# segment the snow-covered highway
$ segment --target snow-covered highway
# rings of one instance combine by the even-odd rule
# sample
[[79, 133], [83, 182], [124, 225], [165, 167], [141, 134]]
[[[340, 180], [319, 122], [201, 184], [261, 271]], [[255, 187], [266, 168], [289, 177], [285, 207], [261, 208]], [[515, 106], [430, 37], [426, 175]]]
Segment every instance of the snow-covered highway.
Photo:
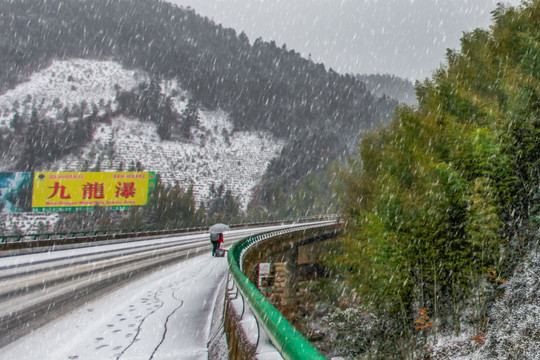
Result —
[[[214, 317], [217, 300], [225, 285], [227, 266], [225, 258], [210, 257], [208, 234], [198, 233], [159, 239], [151, 239], [0, 258], [0, 316], [2, 320], [2, 337], [7, 345], [0, 349], [1, 359], [208, 359], [207, 343], [211, 335], [211, 319], [219, 320], [220, 313]], [[226, 245], [251, 234], [292, 226], [284, 225], [270, 227], [233, 230], [225, 234]]]

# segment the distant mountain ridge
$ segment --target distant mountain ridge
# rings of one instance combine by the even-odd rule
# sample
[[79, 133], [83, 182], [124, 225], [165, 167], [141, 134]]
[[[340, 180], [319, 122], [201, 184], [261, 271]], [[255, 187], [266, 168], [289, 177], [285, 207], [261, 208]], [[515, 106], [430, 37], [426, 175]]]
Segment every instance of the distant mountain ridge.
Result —
[[406, 79], [403, 79], [394, 75], [386, 74], [370, 74], [368, 75], [357, 75], [357, 78], [366, 84], [367, 89], [369, 90], [377, 97], [387, 96], [407, 105], [418, 105], [417, 101], [414, 86], [412, 82]]
[[[79, 0], [1, 0], [0, 5], [0, 30], [3, 35], [0, 44], [0, 88], [9, 89], [36, 70], [46, 67], [55, 59], [76, 58], [113, 59], [128, 68], [145, 70], [152, 76], [166, 80], [174, 79], [201, 106], [210, 110], [221, 109], [230, 114], [234, 132], [259, 130], [271, 132], [274, 137], [285, 141], [286, 145], [280, 156], [272, 162], [255, 196], [258, 205], [267, 208], [274, 206], [275, 193], [279, 188], [289, 199], [298, 191], [303, 180], [310, 174], [319, 177], [328, 164], [356, 153], [359, 136], [364, 130], [385, 122], [389, 119], [397, 102], [387, 98], [377, 98], [368, 91], [363, 82], [350, 75], [341, 75], [274, 43], [257, 39], [251, 44], [247, 36], [225, 28], [197, 15], [193, 10], [188, 10], [160, 1], [96, 0], [91, 2]], [[303, 213], [310, 209], [297, 209]]]

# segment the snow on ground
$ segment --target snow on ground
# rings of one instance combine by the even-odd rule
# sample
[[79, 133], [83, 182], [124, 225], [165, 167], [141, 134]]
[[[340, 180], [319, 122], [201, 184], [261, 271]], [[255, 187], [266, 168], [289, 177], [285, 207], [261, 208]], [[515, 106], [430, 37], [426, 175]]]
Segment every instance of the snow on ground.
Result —
[[99, 299], [92, 301], [5, 347], [0, 349], [0, 358], [7, 359], [81, 360], [90, 359], [174, 359], [195, 360], [208, 358], [207, 343], [211, 335], [210, 331], [214, 306], [224, 294], [217, 291], [226, 279], [227, 266], [225, 258], [213, 258], [209, 253], [166, 268], [129, 284]]
[[197, 202], [207, 199], [212, 183], [217, 188], [221, 183], [238, 198], [242, 207], [246, 207], [252, 195], [252, 190], [260, 181], [270, 161], [278, 155], [284, 144], [274, 140], [267, 134], [260, 132], [232, 132], [233, 125], [224, 111], [200, 111], [200, 127], [193, 130], [194, 138], [191, 142], [160, 141], [155, 124], [123, 117], [113, 118], [112, 125], [100, 124], [94, 134], [94, 142], [83, 150], [82, 154], [67, 157], [54, 165], [53, 170], [68, 171], [86, 171], [98, 168], [102, 171], [126, 170], [134, 162], [139, 161], [145, 170], [158, 172], [164, 181], [170, 184], [177, 183], [186, 190], [193, 182], [194, 192]]
[[[540, 278], [537, 273], [540, 268], [540, 248], [536, 245], [529, 250], [527, 254], [516, 268], [514, 274], [503, 286], [504, 292], [489, 311], [488, 320], [488, 328], [485, 334], [477, 330], [467, 329], [458, 336], [439, 336], [431, 350], [430, 354], [432, 358], [444, 360], [475, 360], [508, 359], [539, 360], [540, 354]], [[536, 239], [540, 239], [540, 232], [536, 232]]]
[[18, 102], [19, 106], [17, 110], [22, 114], [30, 114], [33, 104], [47, 116], [54, 117], [66, 106], [71, 109], [74, 104], [80, 105], [84, 100], [88, 105], [99, 104], [101, 99], [104, 104], [115, 99], [115, 84], [124, 89], [130, 89], [149, 78], [144, 71], [124, 69], [119, 63], [112, 61], [102, 61], [83, 59], [70, 59], [72, 60], [55, 61], [47, 68], [31, 75], [29, 80], [0, 96], [0, 125], [8, 125], [14, 114], [13, 103]]
[[7, 229], [6, 233], [21, 234], [26, 234], [47, 233], [52, 231], [60, 216], [56, 213], [46, 214], [22, 213], [14, 213], [12, 214], [0, 214], [0, 234], [2, 234], [2, 229]]
[[[245, 301], [242, 296], [232, 296], [231, 294], [230, 303], [238, 317], [240, 315], [240, 319], [236, 326], [242, 327], [244, 335], [246, 336], [245, 341], [251, 345], [256, 346], [255, 353], [256, 360], [282, 360], [283, 358], [271, 342], [271, 341], [265, 330], [260, 326], [250, 306], [243, 301]], [[236, 289], [234, 283], [231, 279], [230, 288]], [[233, 290], [234, 292], [238, 290]]]
[[[540, 278], [537, 273], [540, 268], [540, 250], [537, 244], [527, 255], [516, 269], [514, 274], [503, 286], [505, 291], [503, 296], [496, 302], [490, 312], [488, 321], [490, 325], [484, 345], [478, 354], [474, 354], [469, 359], [479, 359], [484, 360], [496, 358], [501, 359], [513, 359], [536, 360], [540, 358]], [[536, 239], [540, 240], [540, 231], [537, 230]]]
[[[220, 324], [227, 278], [227, 259], [214, 257], [208, 253], [167, 267], [122, 286], [108, 294], [88, 302], [12, 343], [0, 349], [0, 359], [35, 360], [89, 360], [170, 359], [191, 360], [208, 359], [208, 342], [213, 339], [213, 359], [228, 359], [223, 330]], [[178, 237], [190, 240], [201, 238], [208, 239], [208, 233], [192, 233], [173, 237], [103, 245], [95, 247], [71, 248], [49, 252], [0, 257], [0, 266], [7, 267], [25, 264], [40, 263], [44, 260], [48, 260], [93, 254], [97, 252], [141, 246], [148, 242], [157, 243], [178, 242]], [[235, 229], [225, 233], [226, 247], [238, 239], [249, 235], [277, 229], [298, 226], [291, 225], [264, 226], [256, 228]], [[261, 337], [260, 353], [271, 353], [270, 346], [266, 337]], [[243, 317], [253, 325], [255, 320], [247, 315]]]

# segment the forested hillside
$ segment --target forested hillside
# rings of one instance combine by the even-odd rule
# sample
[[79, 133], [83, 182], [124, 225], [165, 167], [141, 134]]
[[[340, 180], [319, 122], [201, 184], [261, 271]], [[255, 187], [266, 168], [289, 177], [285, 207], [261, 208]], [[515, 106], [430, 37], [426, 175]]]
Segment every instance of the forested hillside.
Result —
[[150, 0], [133, 1], [123, 0], [70, 1], [64, 0], [1, 0], [0, 5], [0, 86], [4, 89], [11, 87], [32, 72], [45, 66], [55, 59], [80, 57], [84, 58], [113, 59], [130, 68], [141, 68], [157, 78], [176, 79], [198, 105], [210, 109], [223, 109], [230, 114], [236, 130], [269, 130], [275, 136], [288, 142], [280, 158], [271, 165], [264, 180], [255, 197], [254, 207], [263, 209], [273, 208], [282, 214], [305, 213], [309, 208], [298, 209], [299, 204], [277, 206], [275, 193], [279, 191], [287, 201], [293, 198], [292, 194], [298, 191], [307, 174], [315, 174], [318, 181], [315, 192], [319, 194], [327, 181], [320, 176], [330, 163], [354, 153], [362, 131], [387, 120], [397, 103], [391, 99], [373, 97], [361, 81], [352, 76], [342, 75], [304, 58], [292, 50], [257, 38], [252, 44], [244, 33], [238, 34], [197, 15], [194, 11], [180, 8], [165, 2]]
[[[455, 358], [476, 352], [475, 358], [497, 359], [536, 358], [540, 315], [538, 303], [537, 269], [531, 270], [537, 262], [540, 217], [540, 1], [527, 1], [518, 9], [499, 5], [493, 12], [493, 24], [489, 30], [478, 29], [463, 35], [460, 49], [448, 51], [445, 65], [436, 71], [431, 79], [417, 84], [418, 108], [401, 107], [390, 125], [369, 133], [362, 139], [359, 157], [352, 162], [346, 176], [345, 209], [348, 220], [346, 235], [341, 242], [342, 249], [329, 260], [336, 274], [343, 277], [350, 311], [341, 315], [339, 322], [346, 333], [335, 345], [346, 347], [349, 355], [355, 358]], [[433, 347], [441, 334], [459, 335], [463, 333], [467, 335], [440, 348]], [[518, 282], [512, 281], [515, 267], [531, 254], [535, 256], [520, 270]]]

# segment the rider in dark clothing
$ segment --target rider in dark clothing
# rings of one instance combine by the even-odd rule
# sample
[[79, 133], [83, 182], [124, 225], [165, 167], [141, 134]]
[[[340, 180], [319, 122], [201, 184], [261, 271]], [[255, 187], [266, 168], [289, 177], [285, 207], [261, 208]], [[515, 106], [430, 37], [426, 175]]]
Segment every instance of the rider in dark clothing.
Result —
[[216, 251], [220, 246], [220, 244], [224, 241], [223, 239], [223, 235], [222, 233], [218, 233], [216, 234], [210, 234], [210, 240], [212, 244], [213, 248], [212, 249], [212, 256], [215, 256]]

